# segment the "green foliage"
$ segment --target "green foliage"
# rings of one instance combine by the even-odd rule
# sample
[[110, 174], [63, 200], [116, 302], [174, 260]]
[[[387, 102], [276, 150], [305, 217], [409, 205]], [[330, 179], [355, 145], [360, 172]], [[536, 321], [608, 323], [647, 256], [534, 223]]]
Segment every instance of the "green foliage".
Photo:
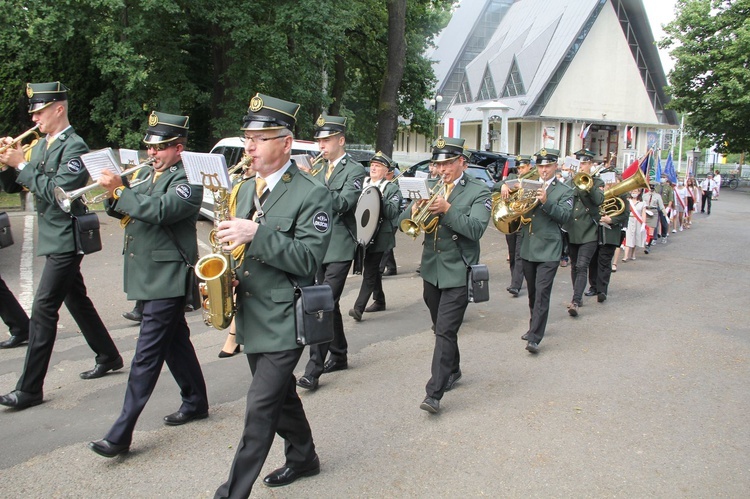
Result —
[[[300, 103], [297, 136], [310, 139], [315, 119], [335, 102], [336, 59], [343, 61], [344, 75], [341, 80], [340, 113], [351, 117], [351, 142], [372, 142], [376, 134], [379, 96], [386, 64], [387, 20], [386, 0], [315, 1], [311, 0], [226, 0], [218, 3], [212, 0], [86, 0], [51, 2], [40, 0], [0, 1], [0, 49], [5, 61], [0, 67], [0, 118], [4, 125], [0, 133], [11, 135], [28, 129], [31, 121], [26, 111], [25, 82], [60, 80], [71, 88], [71, 122], [92, 147], [140, 147], [148, 114], [154, 109], [191, 116], [190, 148], [207, 151], [219, 137], [236, 134], [251, 97], [258, 91]], [[431, 115], [424, 105], [434, 86], [433, 70], [422, 54], [438, 30], [446, 23], [453, 0], [408, 0], [406, 26], [407, 53], [405, 74], [399, 90], [399, 114], [418, 131], [430, 130]]]
[[669, 76], [673, 98], [669, 106], [687, 115], [686, 130], [698, 138], [700, 147], [714, 146], [718, 152], [740, 152], [750, 149], [750, 56], [750, 0], [677, 0], [676, 19], [665, 27], [667, 36], [659, 45], [664, 48], [670, 48], [676, 63]]

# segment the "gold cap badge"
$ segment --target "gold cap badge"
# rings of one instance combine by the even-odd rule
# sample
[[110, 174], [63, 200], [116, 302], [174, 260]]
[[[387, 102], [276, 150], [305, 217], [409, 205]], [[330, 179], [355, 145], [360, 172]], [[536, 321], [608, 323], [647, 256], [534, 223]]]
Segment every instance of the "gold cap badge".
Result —
[[158, 124], [158, 118], [155, 112], [152, 111], [152, 112], [148, 119], [148, 125], [150, 126], [154, 126]]
[[249, 107], [251, 112], [256, 112], [260, 111], [263, 107], [264, 103], [262, 98], [256, 95], [251, 99]]
[[436, 147], [441, 149], [445, 147], [446, 145], [446, 143], [444, 139], [443, 138], [439, 138], [436, 143]]
[[32, 88], [28, 83], [27, 86], [26, 93], [28, 98], [29, 98], [33, 97], [34, 93], [33, 89]]
[[316, 122], [316, 125], [320, 127], [321, 126], [325, 125], [325, 118], [322, 116], [324, 115], [320, 115]]

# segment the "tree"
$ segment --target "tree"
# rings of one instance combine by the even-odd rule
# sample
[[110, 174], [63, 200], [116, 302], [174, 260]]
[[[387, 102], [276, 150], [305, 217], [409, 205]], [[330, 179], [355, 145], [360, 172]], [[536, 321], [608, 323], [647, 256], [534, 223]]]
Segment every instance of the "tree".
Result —
[[750, 0], [677, 0], [675, 20], [664, 27], [667, 37], [660, 42], [660, 47], [671, 49], [670, 53], [675, 60], [675, 66], [669, 75], [672, 98], [669, 107], [687, 115], [686, 130], [698, 139], [701, 147], [715, 147], [718, 152], [742, 152], [750, 149], [750, 61]]

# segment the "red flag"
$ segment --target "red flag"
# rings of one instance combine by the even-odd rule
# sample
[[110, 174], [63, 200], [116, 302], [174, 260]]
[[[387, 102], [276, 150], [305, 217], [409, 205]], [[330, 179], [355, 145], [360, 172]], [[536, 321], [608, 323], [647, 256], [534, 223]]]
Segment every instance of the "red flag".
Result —
[[509, 161], [507, 160], [506, 159], [502, 174], [502, 178], [503, 180], [506, 179], [509, 173]]
[[631, 176], [636, 172], [639, 167], [640, 160], [636, 159], [631, 164], [630, 166], [629, 166], [623, 171], [622, 176], [623, 180], [630, 177]]

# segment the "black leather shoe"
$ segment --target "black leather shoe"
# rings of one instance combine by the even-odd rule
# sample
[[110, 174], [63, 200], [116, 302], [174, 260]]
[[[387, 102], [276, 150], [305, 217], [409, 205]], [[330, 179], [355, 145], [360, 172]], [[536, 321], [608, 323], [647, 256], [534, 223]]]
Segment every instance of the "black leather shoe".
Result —
[[377, 302], [373, 302], [371, 305], [366, 308], [365, 307], [365, 312], [369, 313], [382, 311], [386, 310], [386, 307], [384, 303]]
[[516, 288], [507, 287], [506, 289], [509, 293], [515, 297], [518, 297], [520, 290]]
[[139, 323], [142, 322], [142, 313], [134, 309], [133, 311], [123, 313], [122, 316], [126, 319]]
[[164, 424], [171, 426], [177, 426], [185, 424], [194, 420], [206, 419], [208, 416], [208, 411], [200, 413], [183, 413], [178, 411], [164, 417]]
[[309, 375], [303, 375], [297, 380], [296, 384], [300, 387], [309, 390], [313, 391], [317, 389], [319, 384], [319, 379]]
[[362, 312], [354, 308], [351, 308], [348, 313], [355, 321], [360, 322], [362, 319]]
[[100, 364], [97, 363], [93, 369], [88, 371], [82, 372], [79, 376], [83, 379], [95, 379], [104, 376], [107, 372], [111, 371], [115, 371], [120, 369], [124, 366], [122, 357], [118, 357], [117, 359], [108, 363]]
[[277, 469], [270, 473], [263, 479], [263, 483], [269, 487], [275, 487], [289, 485], [299, 478], [317, 475], [320, 471], [320, 464], [317, 455], [309, 465], [297, 469], [286, 466]]
[[600, 303], [604, 302], [607, 298], [607, 295], [604, 293], [598, 293], [597, 296], [597, 301]]
[[387, 268], [383, 271], [382, 275], [385, 276], [392, 276], [397, 275], [397, 271], [395, 269]]
[[451, 373], [445, 386], [444, 391], [450, 391], [454, 386], [457, 381], [461, 379], [462, 375], [462, 373], [460, 369], [459, 370], [453, 373]]
[[348, 369], [348, 364], [347, 360], [337, 360], [329, 360], [325, 362], [324, 367], [323, 373], [329, 373], [337, 371], [344, 370]]
[[89, 448], [96, 453], [104, 457], [111, 458], [115, 457], [121, 454], [127, 453], [129, 450], [129, 445], [121, 445], [115, 444], [105, 439], [94, 441], [88, 443]]
[[592, 287], [591, 287], [583, 294], [586, 296], [593, 296], [597, 294], [597, 290]]
[[16, 347], [28, 342], [28, 335], [24, 336], [14, 336], [12, 335], [9, 339], [4, 341], [0, 342], [0, 348], [7, 349]]
[[35, 393], [31, 393], [18, 390], [14, 390], [8, 394], [0, 396], [0, 405], [9, 407], [20, 410], [41, 404], [43, 400], [43, 392]]
[[529, 341], [527, 344], [526, 349], [528, 351], [535, 354], [539, 352], [539, 347], [537, 343]]
[[522, 340], [527, 341], [529, 340], [529, 334], [528, 332], [521, 336], [521, 338]]
[[432, 414], [436, 414], [439, 412], [439, 408], [440, 400], [430, 397], [426, 397], [420, 405], [420, 409], [428, 412]]

